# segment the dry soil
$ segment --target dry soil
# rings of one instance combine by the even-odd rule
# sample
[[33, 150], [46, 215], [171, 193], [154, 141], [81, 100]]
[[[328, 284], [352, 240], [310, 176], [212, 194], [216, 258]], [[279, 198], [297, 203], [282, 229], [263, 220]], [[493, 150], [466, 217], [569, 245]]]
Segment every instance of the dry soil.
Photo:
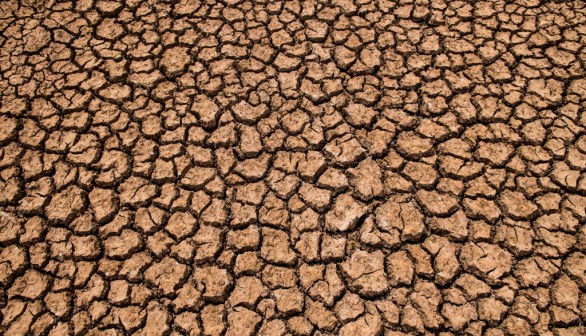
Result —
[[586, 335], [586, 2], [577, 1], [310, 0], [306, 1], [170, 0], [7, 0], [0, 3], [0, 335], [145, 335], [278, 335], [398, 336], [403, 335]]

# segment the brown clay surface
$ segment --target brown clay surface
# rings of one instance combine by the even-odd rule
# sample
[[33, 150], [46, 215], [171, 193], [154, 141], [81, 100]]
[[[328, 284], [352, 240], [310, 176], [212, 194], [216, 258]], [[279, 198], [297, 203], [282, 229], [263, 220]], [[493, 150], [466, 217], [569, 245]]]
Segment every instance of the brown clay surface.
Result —
[[0, 335], [90, 335], [194, 335], [267, 336], [334, 335], [351, 336], [456, 335], [522, 336], [527, 335], [586, 335], [586, 4], [582, 1], [310, 0], [306, 1], [176, 0], [0, 0]]

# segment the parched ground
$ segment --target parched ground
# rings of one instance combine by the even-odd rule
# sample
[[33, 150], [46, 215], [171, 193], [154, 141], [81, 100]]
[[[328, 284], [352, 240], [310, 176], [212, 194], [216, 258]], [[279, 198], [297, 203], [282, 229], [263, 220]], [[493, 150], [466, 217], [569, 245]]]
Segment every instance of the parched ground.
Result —
[[465, 335], [513, 336], [586, 334], [586, 1], [546, 1], [338, 0], [334, 1], [144, 0], [9, 0], [0, 2], [0, 335], [147, 335], [277, 335], [340, 335], [344, 336]]

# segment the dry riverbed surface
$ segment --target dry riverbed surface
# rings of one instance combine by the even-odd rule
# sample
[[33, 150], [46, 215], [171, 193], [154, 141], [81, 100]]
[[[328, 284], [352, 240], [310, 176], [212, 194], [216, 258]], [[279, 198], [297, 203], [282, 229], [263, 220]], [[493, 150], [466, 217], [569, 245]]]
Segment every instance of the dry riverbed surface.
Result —
[[578, 1], [311, 0], [307, 1], [171, 0], [8, 0], [0, 2], [0, 335], [78, 335], [101, 336], [132, 335], [326, 336], [485, 335], [493, 336], [586, 335], [586, 2]]

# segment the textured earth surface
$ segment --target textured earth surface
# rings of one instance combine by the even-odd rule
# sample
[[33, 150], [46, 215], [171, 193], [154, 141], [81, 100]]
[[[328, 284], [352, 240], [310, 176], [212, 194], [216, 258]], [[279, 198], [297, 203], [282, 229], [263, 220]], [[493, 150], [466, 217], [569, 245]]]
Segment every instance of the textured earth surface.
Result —
[[549, 1], [337, 0], [333, 1], [145, 0], [9, 0], [0, 2], [0, 335], [174, 335], [340, 335], [345, 336], [462, 335], [518, 336], [531, 335], [586, 335], [586, 3], [582, 1]]

